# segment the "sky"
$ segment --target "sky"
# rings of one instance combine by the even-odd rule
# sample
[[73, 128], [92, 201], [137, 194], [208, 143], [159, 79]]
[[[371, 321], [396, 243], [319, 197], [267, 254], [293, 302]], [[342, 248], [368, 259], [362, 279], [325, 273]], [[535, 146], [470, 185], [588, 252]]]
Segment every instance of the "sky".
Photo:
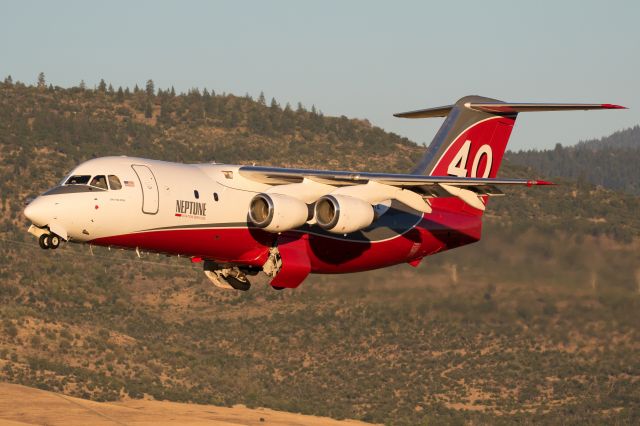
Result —
[[552, 112], [521, 114], [511, 138], [509, 149], [550, 148], [558, 142], [567, 145], [640, 124], [640, 1], [458, 1], [454, 2], [327, 0], [313, 2], [288, 0], [258, 1], [25, 1], [0, 1], [0, 79], [10, 74], [14, 79], [34, 85], [39, 72], [44, 72], [49, 83], [65, 87], [76, 86], [83, 79], [90, 88], [102, 78], [116, 87], [140, 85], [153, 78], [156, 87], [185, 91], [194, 87], [257, 97], [261, 91], [281, 103], [314, 105], [326, 115], [368, 119], [372, 124], [420, 143], [429, 143], [443, 119], [410, 120], [394, 118], [392, 113], [450, 104], [462, 96], [476, 94], [513, 102], [587, 102], [623, 104], [631, 109], [622, 111]]

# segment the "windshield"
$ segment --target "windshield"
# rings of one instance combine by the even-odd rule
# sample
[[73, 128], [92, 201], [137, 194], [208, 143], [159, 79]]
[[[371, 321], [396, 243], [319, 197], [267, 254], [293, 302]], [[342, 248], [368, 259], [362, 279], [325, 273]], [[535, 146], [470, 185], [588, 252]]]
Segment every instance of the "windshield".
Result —
[[121, 182], [117, 176], [113, 175], [109, 175], [108, 177], [109, 185], [111, 190], [118, 190], [122, 188], [122, 186]]
[[91, 177], [90, 175], [74, 175], [76, 176], [71, 176], [65, 183], [65, 185], [87, 185]]
[[97, 175], [91, 180], [90, 185], [98, 188], [107, 190], [107, 181], [105, 176], [103, 175]]

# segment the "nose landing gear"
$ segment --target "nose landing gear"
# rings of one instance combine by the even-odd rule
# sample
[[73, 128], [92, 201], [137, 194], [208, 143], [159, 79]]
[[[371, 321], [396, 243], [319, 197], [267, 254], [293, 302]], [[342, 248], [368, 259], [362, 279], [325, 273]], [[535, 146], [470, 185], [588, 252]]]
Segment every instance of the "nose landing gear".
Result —
[[54, 234], [42, 234], [38, 239], [39, 246], [43, 249], [55, 249], [59, 247], [61, 241], [60, 237]]

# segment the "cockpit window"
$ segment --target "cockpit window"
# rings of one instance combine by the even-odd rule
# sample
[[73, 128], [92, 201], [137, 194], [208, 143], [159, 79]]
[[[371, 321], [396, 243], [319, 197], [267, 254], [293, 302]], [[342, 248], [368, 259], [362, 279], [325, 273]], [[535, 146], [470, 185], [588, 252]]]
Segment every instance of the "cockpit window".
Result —
[[123, 187], [122, 186], [121, 182], [117, 176], [113, 175], [108, 175], [108, 180], [110, 189], [113, 190], [119, 190]]
[[65, 185], [86, 185], [89, 181], [91, 177], [90, 175], [77, 175], [69, 177], [65, 183]]
[[98, 175], [94, 177], [93, 178], [89, 185], [93, 186], [98, 188], [107, 190], [107, 183], [106, 179], [104, 175]]

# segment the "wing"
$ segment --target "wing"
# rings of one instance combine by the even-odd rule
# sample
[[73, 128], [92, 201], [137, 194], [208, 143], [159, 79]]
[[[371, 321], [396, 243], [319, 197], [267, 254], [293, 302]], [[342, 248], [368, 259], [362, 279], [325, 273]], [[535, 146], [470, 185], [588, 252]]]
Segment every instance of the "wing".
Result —
[[428, 199], [432, 198], [456, 196], [473, 207], [484, 210], [484, 203], [477, 197], [482, 195], [491, 196], [504, 195], [497, 186], [504, 185], [519, 185], [524, 186], [553, 185], [549, 182], [538, 180], [486, 178], [474, 178], [447, 176], [425, 176], [408, 174], [358, 173], [346, 171], [335, 171], [263, 167], [257, 166], [244, 166], [239, 168], [239, 172], [244, 178], [274, 186], [269, 192], [294, 195], [304, 189], [308, 189], [305, 201], [310, 203], [320, 196], [330, 193], [336, 193], [354, 196], [373, 203], [391, 199], [395, 199], [421, 211], [429, 212]]

